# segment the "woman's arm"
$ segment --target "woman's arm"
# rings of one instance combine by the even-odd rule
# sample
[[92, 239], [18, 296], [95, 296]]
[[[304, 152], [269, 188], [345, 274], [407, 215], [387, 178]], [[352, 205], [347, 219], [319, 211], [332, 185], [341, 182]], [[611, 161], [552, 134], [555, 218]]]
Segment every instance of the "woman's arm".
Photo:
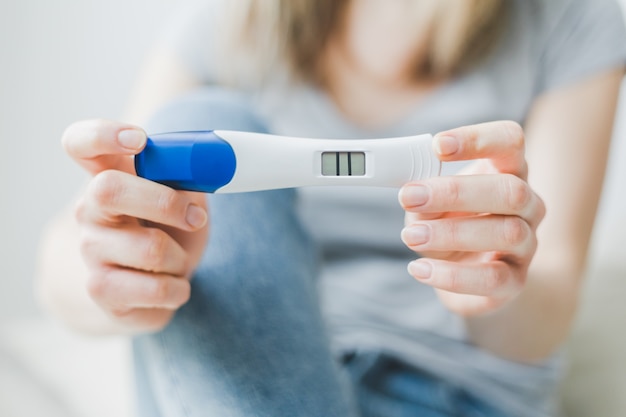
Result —
[[529, 183], [544, 201], [547, 208], [546, 215], [537, 232], [538, 248], [529, 269], [526, 285], [518, 297], [503, 308], [486, 315], [467, 318], [467, 324], [473, 342], [502, 356], [521, 361], [532, 361], [544, 358], [562, 343], [567, 336], [575, 313], [593, 225], [602, 187], [620, 85], [624, 73], [621, 69], [608, 72], [546, 94], [538, 99], [531, 111], [525, 127], [529, 170]]
[[190, 70], [185, 67], [176, 53], [166, 46], [156, 46], [148, 55], [141, 68], [130, 97], [127, 111], [127, 121], [140, 125], [146, 122], [151, 115], [161, 106], [177, 96], [198, 87], [201, 83]]
[[601, 189], [622, 71], [615, 70], [546, 94], [538, 99], [530, 112], [525, 131], [512, 122], [497, 122], [461, 128], [438, 134], [435, 138], [435, 148], [442, 160], [477, 160], [462, 175], [434, 178], [405, 186], [400, 193], [400, 202], [407, 211], [407, 225], [402, 234], [405, 244], [425, 257], [410, 264], [409, 271], [416, 279], [434, 287], [444, 305], [466, 319], [470, 340], [477, 345], [501, 356], [517, 361], [532, 362], [545, 358], [561, 344], [568, 333], [576, 308], [589, 240]]

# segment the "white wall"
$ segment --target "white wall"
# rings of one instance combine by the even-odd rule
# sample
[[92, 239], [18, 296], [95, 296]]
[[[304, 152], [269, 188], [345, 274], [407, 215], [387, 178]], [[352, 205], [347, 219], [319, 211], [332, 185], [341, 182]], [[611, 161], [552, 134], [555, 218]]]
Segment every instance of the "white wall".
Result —
[[[120, 116], [139, 63], [151, 41], [168, 14], [181, 3], [173, 0], [5, 0], [0, 3], [0, 190], [1, 194], [0, 229], [0, 320], [37, 314], [31, 291], [38, 237], [45, 222], [67, 202], [84, 177], [62, 152], [59, 140], [64, 127], [75, 120], [97, 116], [115, 118]], [[626, 122], [626, 109], [622, 109], [620, 117], [622, 121], [615, 147], [607, 198], [598, 230], [611, 238], [601, 240], [595, 249], [596, 257], [624, 262], [623, 248], [626, 244], [626, 194], [622, 191], [626, 173]]]
[[120, 117], [140, 61], [165, 18], [180, 2], [172, 0], [5, 0], [0, 3], [0, 193], [0, 268], [0, 321], [10, 317], [37, 314], [31, 290], [38, 236], [44, 223], [67, 202], [84, 178], [82, 173], [61, 151], [60, 138], [64, 127], [78, 119], [96, 117]]
[[593, 243], [591, 250], [591, 263], [595, 266], [601, 264], [614, 269], [623, 271], [626, 278], [626, 162], [626, 113], [626, 81], [622, 83], [621, 102], [618, 110], [616, 123], [603, 195], [600, 205], [595, 227]]

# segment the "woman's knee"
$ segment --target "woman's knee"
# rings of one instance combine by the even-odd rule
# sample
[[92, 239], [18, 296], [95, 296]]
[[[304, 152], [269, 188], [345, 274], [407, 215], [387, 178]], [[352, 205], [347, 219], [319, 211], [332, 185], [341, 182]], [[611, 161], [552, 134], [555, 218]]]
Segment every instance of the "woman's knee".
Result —
[[167, 103], [154, 113], [144, 127], [150, 133], [170, 131], [215, 130], [219, 129], [228, 130], [240, 130], [267, 133], [266, 125], [255, 113], [249, 96], [243, 93], [219, 87], [203, 87], [178, 97]]

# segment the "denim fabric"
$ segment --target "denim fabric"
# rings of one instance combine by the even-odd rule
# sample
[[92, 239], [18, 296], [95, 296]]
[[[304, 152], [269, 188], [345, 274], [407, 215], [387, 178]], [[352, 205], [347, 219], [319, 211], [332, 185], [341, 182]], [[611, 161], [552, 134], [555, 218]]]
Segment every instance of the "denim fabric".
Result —
[[342, 363], [350, 378], [360, 416], [365, 417], [501, 417], [506, 415], [485, 402], [474, 397], [462, 389], [387, 354], [378, 352], [361, 352], [344, 356]]
[[[296, 213], [297, 195], [293, 189], [275, 191], [209, 196], [211, 227], [208, 247], [192, 281], [191, 300], [178, 311], [170, 325], [159, 333], [136, 337], [134, 344], [139, 414], [148, 417], [213, 416], [226, 417], [297, 416], [350, 417], [456, 416], [483, 417], [501, 415], [476, 399], [387, 355], [373, 352], [345, 355], [338, 360], [327, 335], [316, 289], [319, 259], [317, 247], [305, 231]], [[207, 129], [232, 129], [262, 132], [267, 131], [250, 109], [244, 96], [216, 89], [205, 89], [179, 99], [158, 112], [146, 127], [149, 132]]]

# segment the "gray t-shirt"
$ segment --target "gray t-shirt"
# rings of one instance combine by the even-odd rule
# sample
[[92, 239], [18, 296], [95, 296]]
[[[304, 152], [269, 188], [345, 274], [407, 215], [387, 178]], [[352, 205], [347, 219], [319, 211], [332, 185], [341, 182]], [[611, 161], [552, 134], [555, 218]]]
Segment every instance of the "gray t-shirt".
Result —
[[[439, 303], [432, 289], [416, 282], [406, 273], [406, 264], [416, 256], [401, 243], [399, 236], [405, 214], [397, 203], [397, 189], [320, 187], [299, 190], [302, 218], [322, 249], [325, 258], [320, 277], [321, 298], [335, 349], [339, 352], [357, 349], [386, 351], [483, 397], [490, 398], [513, 416], [552, 416], [557, 414], [556, 388], [561, 372], [559, 354], [538, 366], [523, 365], [498, 358], [468, 344], [462, 320], [449, 312]], [[457, 126], [508, 118], [523, 124], [534, 100], [543, 93], [626, 63], [626, 35], [620, 8], [613, 0], [510, 0], [513, 4], [513, 16], [497, 49], [482, 65], [441, 87], [422, 101], [403, 119], [384, 129], [364, 130], [346, 120], [325, 93], [307, 85], [290, 83], [283, 68], [261, 86], [250, 89], [256, 108], [273, 133], [309, 137], [351, 138], [388, 137], [440, 131]], [[216, 55], [214, 42], [219, 42], [218, 28], [224, 0], [211, 0], [177, 20], [166, 38], [192, 72], [205, 83], [216, 83], [215, 61], [228, 62], [228, 56]], [[458, 166], [451, 164], [444, 167], [444, 174], [454, 173]]]

